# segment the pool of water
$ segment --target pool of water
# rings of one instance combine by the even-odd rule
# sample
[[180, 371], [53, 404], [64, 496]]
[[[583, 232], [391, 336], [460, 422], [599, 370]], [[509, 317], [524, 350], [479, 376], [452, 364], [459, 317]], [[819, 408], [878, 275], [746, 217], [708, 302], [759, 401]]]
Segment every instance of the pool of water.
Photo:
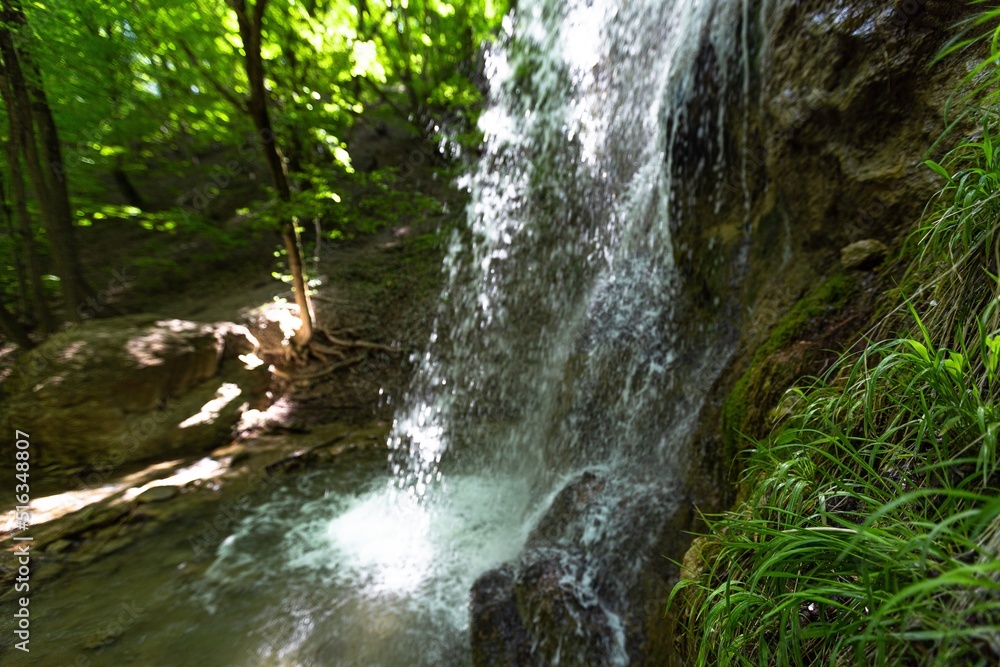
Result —
[[[49, 582], [33, 591], [31, 654], [13, 650], [11, 619], [3, 618], [3, 665], [236, 665], [441, 666], [470, 664], [468, 641], [468, 590], [478, 574], [518, 554], [531, 523], [524, 480], [454, 474], [418, 499], [391, 483], [384, 450], [351, 455], [331, 469], [278, 478], [239, 500], [220, 498], [206, 511], [143, 527], [136, 545], [72, 570], [72, 575]], [[212, 523], [226, 527], [207, 543], [204, 535]]]

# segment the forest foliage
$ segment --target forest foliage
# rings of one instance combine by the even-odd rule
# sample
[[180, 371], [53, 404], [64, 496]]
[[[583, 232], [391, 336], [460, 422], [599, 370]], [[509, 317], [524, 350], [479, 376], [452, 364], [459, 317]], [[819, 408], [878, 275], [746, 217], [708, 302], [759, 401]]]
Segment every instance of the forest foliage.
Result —
[[[186, 172], [205, 152], [226, 150], [234, 158], [208, 186], [222, 188], [249, 162], [265, 163], [269, 144], [275, 147], [289, 192], [272, 177], [276, 204], [268, 209], [271, 223], [296, 225], [298, 219], [329, 219], [336, 233], [339, 197], [330, 184], [353, 173], [347, 140], [358, 123], [374, 124], [389, 118], [408, 125], [414, 134], [431, 140], [447, 131], [454, 137], [473, 131], [482, 91], [477, 81], [483, 43], [495, 37], [507, 8], [505, 0], [475, 0], [456, 4], [439, 0], [210, 0], [3, 0], [0, 4], [0, 87], [4, 92], [0, 117], [4, 148], [0, 155], [1, 209], [0, 240], [2, 326], [10, 338], [27, 346], [63, 321], [92, 316], [95, 293], [86, 283], [73, 238], [76, 228], [125, 219], [162, 231], [204, 224], [191, 210], [171, 211], [161, 203], [150, 203], [133, 182]], [[65, 210], [49, 210], [61, 195], [66, 199]]]

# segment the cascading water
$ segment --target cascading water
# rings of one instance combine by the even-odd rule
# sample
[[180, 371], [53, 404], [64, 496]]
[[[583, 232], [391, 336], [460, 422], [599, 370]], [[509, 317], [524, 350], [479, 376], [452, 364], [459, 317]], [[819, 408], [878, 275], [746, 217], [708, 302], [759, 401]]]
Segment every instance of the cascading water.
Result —
[[[328, 582], [338, 599], [333, 614], [300, 611], [298, 639], [260, 655], [314, 664], [415, 665], [468, 664], [469, 591], [482, 574], [508, 561], [499, 597], [518, 587], [548, 586], [544, 608], [522, 602], [519, 613], [532, 615], [525, 635], [534, 664], [629, 664], [641, 647], [643, 629], [630, 612], [645, 571], [657, 557], [658, 539], [682, 500], [688, 465], [687, 440], [701, 401], [729, 354], [725, 303], [698, 304], [676, 263], [686, 258], [673, 239], [690, 201], [713, 196], [692, 184], [722, 179], [724, 169], [740, 164], [739, 146], [726, 136], [730, 101], [747, 99], [747, 0], [520, 0], [514, 18], [506, 21], [507, 45], [486, 57], [492, 100], [482, 119], [486, 152], [468, 182], [472, 195], [468, 228], [455, 236], [446, 263], [447, 281], [432, 337], [391, 435], [393, 477], [388, 484], [376, 479], [365, 495], [324, 495], [311, 503], [294, 531], [279, 538], [292, 570], [304, 568]], [[208, 575], [221, 583], [261, 577], [246, 565], [266, 536], [264, 517], [293, 511], [277, 500], [260, 508], [222, 548]]]

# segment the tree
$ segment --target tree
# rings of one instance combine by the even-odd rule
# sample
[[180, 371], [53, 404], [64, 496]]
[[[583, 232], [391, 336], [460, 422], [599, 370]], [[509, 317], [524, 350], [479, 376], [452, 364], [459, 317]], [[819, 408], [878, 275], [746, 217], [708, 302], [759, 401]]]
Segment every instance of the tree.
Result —
[[[278, 146], [268, 107], [265, 85], [265, 72], [261, 49], [263, 34], [263, 22], [268, 0], [257, 0], [255, 4], [249, 6], [246, 0], [228, 0], [236, 14], [243, 47], [245, 72], [249, 85], [249, 98], [245, 106], [255, 126], [277, 195], [280, 201], [291, 204], [292, 198], [285, 163]], [[294, 338], [294, 343], [301, 348], [306, 346], [312, 338], [314, 326], [314, 318], [304, 275], [298, 230], [294, 220], [287, 218], [281, 223], [281, 231], [293, 284], [293, 290], [302, 324]]]
[[24, 329], [13, 314], [8, 310], [2, 301], [0, 301], [0, 326], [11, 339], [16, 344], [23, 349], [31, 349], [33, 344]]
[[10, 173], [10, 200], [5, 189], [0, 191], [0, 201], [11, 229], [11, 235], [16, 241], [17, 258], [23, 265], [23, 271], [18, 274], [19, 288], [22, 294], [22, 306], [25, 314], [32, 314], [44, 334], [54, 333], [56, 326], [47, 303], [42, 278], [42, 271], [34, 236], [21, 169], [19, 139], [16, 132], [11, 131], [9, 140], [4, 143], [4, 153]]
[[70, 320], [80, 321], [88, 299], [94, 296], [85, 279], [77, 251], [73, 220], [58, 133], [45, 90], [41, 72], [30, 56], [28, 23], [19, 0], [1, 0], [0, 9], [0, 88], [8, 114], [11, 136], [21, 150], [27, 173], [36, 197], [64, 299], [65, 314]]
[[417, 134], [434, 135], [442, 117], [473, 119], [479, 92], [470, 80], [480, 41], [496, 30], [506, 4], [503, 0], [473, 0], [458, 5], [440, 0], [228, 0], [224, 3], [199, 0], [48, 0], [44, 3], [0, 0], [0, 90], [8, 133], [6, 150], [0, 152], [0, 171], [10, 178], [3, 207], [8, 243], [0, 244], [0, 260], [20, 271], [18, 279], [0, 286], [7, 310], [48, 330], [42, 275], [56, 273], [69, 319], [77, 319], [91, 292], [84, 279], [76, 249], [74, 224], [106, 224], [100, 219], [135, 216], [145, 225], [213, 234], [212, 221], [190, 216], [191, 210], [126, 213], [109, 198], [144, 210], [147, 201], [163, 208], [163, 199], [146, 196], [129, 179], [137, 170], [203, 171], [197, 162], [207, 152], [240, 155], [243, 173], [253, 170], [243, 146], [252, 127], [259, 141], [259, 159], [267, 165], [276, 201], [255, 215], [279, 229], [302, 325], [293, 337], [293, 349], [309, 348], [310, 355], [323, 360], [324, 341], [342, 349], [345, 344], [316, 329], [304, 271], [297, 221], [312, 220], [319, 234], [356, 233], [355, 222], [336, 209], [337, 191], [357, 183], [344, 140], [357, 123], [410, 122]]

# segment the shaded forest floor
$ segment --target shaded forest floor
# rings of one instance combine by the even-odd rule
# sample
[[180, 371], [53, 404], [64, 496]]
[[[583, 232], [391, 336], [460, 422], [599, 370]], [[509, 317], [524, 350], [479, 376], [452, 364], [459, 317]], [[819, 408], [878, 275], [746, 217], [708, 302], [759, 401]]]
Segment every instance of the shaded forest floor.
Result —
[[[380, 411], [380, 393], [399, 398], [409, 378], [409, 354], [420, 350], [428, 339], [443, 278], [441, 263], [452, 230], [464, 219], [467, 195], [454, 186], [455, 169], [441, 166], [432, 147], [400, 131], [362, 131], [352, 150], [356, 164], [377, 167], [389, 176], [380, 188], [363, 179], [341, 183], [340, 220], [366, 219], [374, 231], [345, 230], [344, 236], [331, 241], [327, 224], [321, 232], [309, 221], [302, 223], [307, 273], [314, 291], [313, 304], [319, 327], [399, 349], [398, 355], [372, 351], [362, 363], [340, 370], [307, 386], [275, 381], [272, 391], [276, 399], [295, 403], [287, 412], [289, 428], [335, 420], [365, 421]], [[78, 229], [78, 242], [91, 284], [98, 293], [97, 317], [140, 312], [203, 322], [229, 321], [244, 324], [268, 347], [280, 346], [279, 327], [267, 321], [268, 306], [283, 299], [295, 303], [289, 286], [271, 274], [282, 270], [275, 253], [281, 246], [277, 230], [263, 227], [254, 214], [266, 198], [262, 169], [214, 194], [197, 227], [167, 231], [145, 228], [134, 219], [109, 218]], [[137, 186], [155, 207], [175, 206], [198, 191], [218, 156], [208, 156], [202, 173], [135, 180]], [[13, 348], [7, 345], [0, 356], [0, 378], [17, 358]]]
[[[254, 439], [280, 438], [262, 449], [268, 466], [300, 449], [331, 429], [365, 432], [368, 444], [383, 446], [393, 408], [403, 397], [413, 368], [410, 357], [427, 345], [443, 281], [442, 261], [452, 230], [464, 220], [467, 194], [455, 187], [455, 167], [443, 167], [433, 159], [434, 149], [407, 137], [373, 135], [357, 151], [358, 163], [396, 168], [389, 188], [344, 185], [341, 218], [372, 217], [372, 207], [384, 215], [376, 230], [315, 244], [316, 232], [308, 223], [303, 235], [317, 321], [325, 330], [350, 331], [349, 336], [394, 347], [399, 354], [371, 350], [362, 362], [334, 372], [308, 384], [292, 384], [272, 376], [273, 404], [262, 423], [233, 444], [241, 450]], [[230, 321], [245, 325], [268, 348], [280, 345], [280, 328], [266, 317], [270, 306], [283, 299], [294, 302], [289, 286], [271, 274], [281, 268], [275, 255], [281, 241], [276, 230], [261, 229], [252, 212], [267, 196], [258, 183], [235, 184], [236, 196], [221, 192], [209, 221], [218, 233], [181, 229], [171, 232], [143, 228], [136, 220], [111, 218], [78, 229], [78, 240], [92, 286], [99, 292], [98, 317], [139, 313], [203, 322]], [[56, 494], [80, 486], [79, 470], [43, 470], [32, 486], [36, 495]], [[148, 469], [156, 460], [124, 466], [121, 472], [131, 488], [167, 474], [167, 469]], [[163, 192], [163, 206], [179, 191], [189, 191], [199, 175], [182, 180], [140, 183], [145, 191]], [[0, 356], [0, 397], [4, 377], [18, 358], [12, 346], [5, 346]], [[301, 443], [281, 437], [294, 434]]]

